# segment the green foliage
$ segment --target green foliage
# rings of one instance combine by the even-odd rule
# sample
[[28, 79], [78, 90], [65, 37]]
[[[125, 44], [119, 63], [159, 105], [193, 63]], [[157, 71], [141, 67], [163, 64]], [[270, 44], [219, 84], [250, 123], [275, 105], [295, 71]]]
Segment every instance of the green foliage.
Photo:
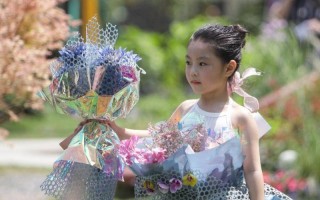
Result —
[[118, 46], [125, 47], [129, 50], [132, 50], [139, 55], [143, 59], [137, 64], [147, 72], [147, 76], [141, 75], [141, 89], [142, 93], [149, 93], [154, 91], [158, 84], [157, 82], [160, 78], [160, 70], [163, 69], [163, 61], [165, 60], [163, 48], [164, 44], [163, 45], [163, 40], [164, 40], [162, 35], [158, 33], [151, 33], [145, 32], [135, 27], [126, 27], [124, 31], [120, 33], [120, 37], [117, 43]]
[[221, 18], [204, 17], [200, 16], [189, 21], [181, 22], [173, 22], [170, 26], [169, 32], [163, 34], [152, 32], [146, 32], [134, 27], [129, 26], [122, 29], [117, 45], [125, 47], [130, 50], [132, 50], [138, 54], [143, 58], [139, 64], [147, 73], [147, 75], [141, 77], [141, 92], [144, 94], [149, 94], [161, 92], [175, 94], [176, 92], [187, 86], [185, 79], [184, 70], [186, 49], [188, 41], [193, 32], [201, 26], [208, 23], [218, 23], [227, 24], [227, 22]]
[[[317, 132], [320, 128], [316, 119], [320, 116], [311, 108], [314, 100], [305, 92], [306, 88], [301, 88], [286, 98], [280, 99], [271, 106], [265, 109], [263, 114], [272, 127], [271, 131], [261, 140], [263, 170], [274, 170], [277, 168], [278, 156], [281, 152], [288, 149], [292, 149], [296, 151], [298, 155], [298, 159], [292, 169], [299, 171], [302, 177], [314, 177], [320, 183], [320, 177], [319, 162], [316, 158], [320, 156], [319, 151], [320, 134]], [[297, 40], [289, 28], [282, 31], [285, 37], [280, 40], [253, 36], [249, 37], [243, 56], [242, 67], [241, 71], [248, 67], [254, 67], [262, 72], [262, 78], [251, 80], [246, 85], [248, 93], [260, 98], [300, 78], [310, 72], [313, 68], [308, 63], [311, 48], [305, 48]], [[320, 93], [314, 87], [310, 92], [314, 99], [318, 99]]]
[[301, 134], [302, 139], [295, 147], [299, 154], [298, 155], [298, 166], [297, 166], [299, 170], [301, 175], [304, 177], [312, 177], [316, 178], [317, 181], [320, 182], [320, 172], [319, 168], [320, 164], [320, 159], [316, 159], [320, 157], [320, 149], [319, 145], [320, 141], [320, 136], [319, 131], [320, 127], [318, 121], [310, 116], [310, 117], [303, 119], [308, 119], [308, 121], [301, 119], [305, 122], [304, 125], [304, 129], [299, 132], [299, 134]]
[[301, 49], [301, 46], [292, 32], [288, 28], [287, 33], [283, 33], [287, 36], [282, 40], [274, 39], [274, 40], [261, 37], [249, 36], [247, 43], [243, 53], [242, 67], [241, 72], [245, 68], [250, 67], [254, 67], [262, 72], [262, 78], [259, 78], [259, 82], [254, 87], [250, 87], [250, 92], [256, 96], [260, 97], [267, 94], [280, 87], [296, 79], [306, 73], [307, 69], [304, 64], [306, 58], [304, 50]]
[[300, 91], [297, 96], [298, 96], [298, 106], [303, 110], [303, 116], [300, 120], [301, 125], [300, 129], [296, 129], [295, 135], [294, 133], [293, 136], [296, 142], [294, 146], [298, 153], [297, 167], [302, 177], [314, 177], [320, 184], [320, 160], [316, 158], [320, 158], [320, 132], [319, 134], [320, 126], [319, 122], [320, 112], [320, 107], [316, 105], [320, 96], [320, 89], [316, 86], [320, 83], [319, 79], [315, 84], [313, 88], [306, 89], [305, 91]]
[[231, 21], [232, 21], [233, 24], [236, 23], [244, 25], [250, 32], [256, 34], [260, 32], [260, 27], [264, 17], [263, 13], [265, 8], [265, 1], [241, 1], [243, 2], [238, 4], [239, 7], [236, 15], [232, 17]]
[[180, 91], [179, 93], [178, 91], [174, 94], [166, 94], [158, 93], [141, 96], [139, 102], [133, 110], [125, 119], [120, 119], [116, 121], [122, 126], [136, 129], [146, 129], [151, 122], [153, 124], [160, 121], [164, 121], [168, 119], [182, 101], [187, 100], [185, 99], [196, 98], [192, 95], [186, 95]]
[[66, 137], [72, 133], [80, 121], [72, 118], [69, 116], [58, 114], [50, 105], [46, 104], [44, 111], [40, 113], [40, 112], [35, 113], [32, 115], [27, 115], [22, 118], [17, 122], [11, 121], [5, 123], [0, 126], [10, 131], [10, 138], [32, 138], [37, 137], [41, 138], [62, 137]]

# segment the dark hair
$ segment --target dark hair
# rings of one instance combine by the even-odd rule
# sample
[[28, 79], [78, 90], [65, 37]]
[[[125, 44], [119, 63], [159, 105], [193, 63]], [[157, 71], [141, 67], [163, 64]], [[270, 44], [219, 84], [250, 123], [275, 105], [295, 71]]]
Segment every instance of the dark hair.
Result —
[[[237, 71], [240, 65], [241, 59], [242, 57], [241, 50], [245, 45], [245, 38], [248, 31], [240, 25], [230, 25], [228, 26], [218, 25], [207, 25], [194, 32], [190, 39], [189, 43], [198, 39], [211, 44], [213, 48], [215, 55], [222, 59], [223, 62], [227, 63], [231, 60], [235, 60], [237, 62], [237, 66], [235, 71]], [[229, 78], [229, 81], [233, 77], [233, 73]]]

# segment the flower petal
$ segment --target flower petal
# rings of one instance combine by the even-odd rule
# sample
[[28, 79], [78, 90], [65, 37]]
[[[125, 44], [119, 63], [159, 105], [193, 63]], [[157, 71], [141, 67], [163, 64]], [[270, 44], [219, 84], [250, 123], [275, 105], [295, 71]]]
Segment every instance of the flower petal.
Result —
[[160, 182], [156, 183], [158, 184], [159, 191], [164, 194], [168, 193], [169, 189], [169, 186], [167, 184]]

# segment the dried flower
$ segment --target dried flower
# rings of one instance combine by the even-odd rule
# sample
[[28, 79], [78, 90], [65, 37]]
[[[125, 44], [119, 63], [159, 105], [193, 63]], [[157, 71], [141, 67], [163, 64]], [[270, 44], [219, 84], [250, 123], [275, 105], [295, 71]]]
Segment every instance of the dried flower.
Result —
[[184, 137], [184, 143], [189, 144], [195, 152], [199, 152], [203, 150], [204, 150], [206, 140], [208, 135], [205, 128], [203, 124], [197, 124], [191, 129], [183, 133]]
[[166, 153], [166, 157], [168, 157], [179, 149], [183, 144], [183, 137], [180, 132], [177, 125], [172, 123], [166, 122], [161, 122], [155, 125], [150, 125], [148, 130], [153, 139], [154, 145], [162, 148], [167, 150]]
[[191, 129], [186, 131], [181, 131], [181, 125], [168, 122], [161, 122], [153, 126], [154, 125], [150, 125], [148, 130], [154, 141], [154, 146], [159, 147], [166, 150], [166, 157], [168, 157], [174, 153], [185, 144], [189, 144], [195, 152], [198, 152], [204, 150], [206, 138], [207, 138], [207, 134], [203, 124], [199, 124], [195, 126]]

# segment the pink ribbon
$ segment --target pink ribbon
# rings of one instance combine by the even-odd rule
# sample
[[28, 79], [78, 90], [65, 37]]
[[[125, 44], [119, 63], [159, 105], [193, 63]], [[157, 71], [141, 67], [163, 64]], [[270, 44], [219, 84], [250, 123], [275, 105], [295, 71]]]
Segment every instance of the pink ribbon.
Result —
[[255, 68], [248, 68], [242, 73], [242, 77], [241, 78], [239, 71], [235, 72], [233, 79], [233, 81], [230, 86], [231, 88], [231, 92], [235, 92], [236, 93], [244, 98], [244, 106], [252, 112], [255, 112], [259, 110], [259, 104], [258, 100], [254, 97], [245, 92], [241, 87], [242, 86], [245, 79], [251, 76], [257, 75], [261, 75], [261, 72], [257, 72]]

